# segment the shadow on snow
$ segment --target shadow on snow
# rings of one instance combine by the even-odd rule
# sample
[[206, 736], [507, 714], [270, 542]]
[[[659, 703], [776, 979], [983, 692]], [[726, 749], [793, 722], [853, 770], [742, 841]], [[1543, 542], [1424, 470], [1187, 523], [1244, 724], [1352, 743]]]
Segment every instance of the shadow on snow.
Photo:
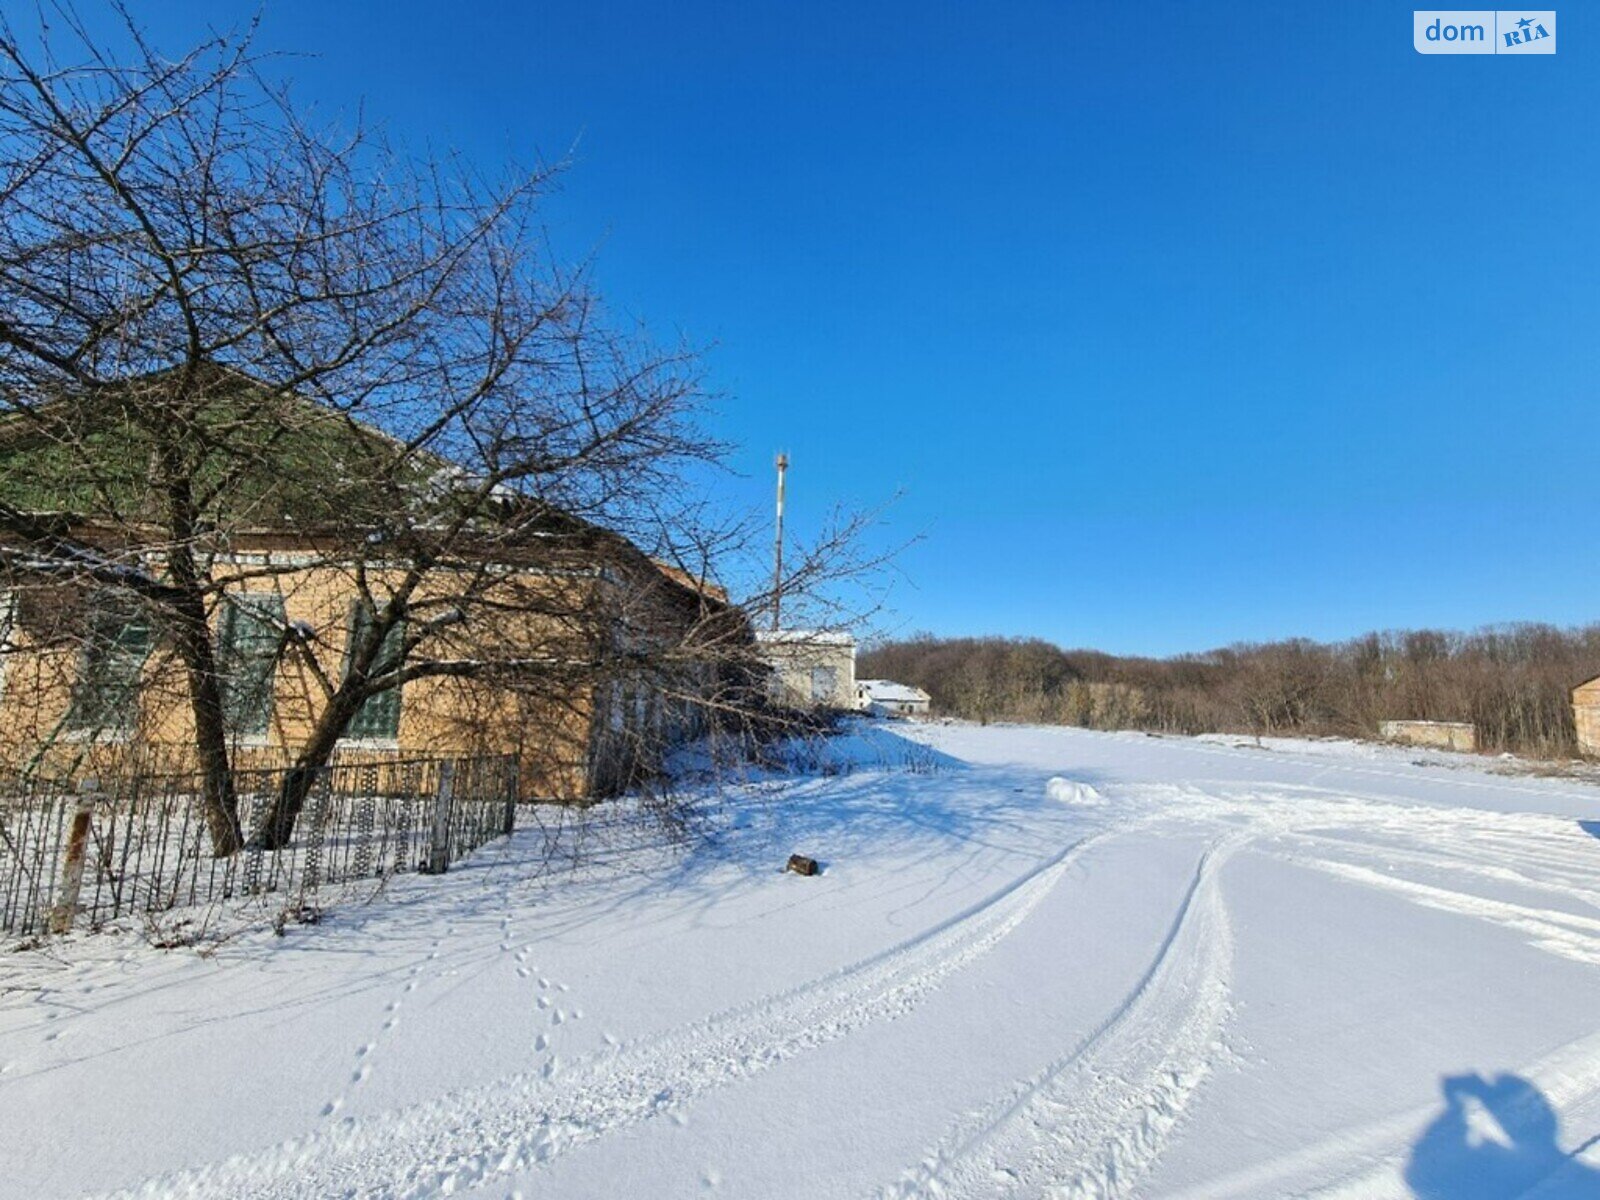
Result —
[[[659, 805], [638, 796], [582, 808], [535, 806], [519, 815], [518, 834], [508, 843], [490, 843], [450, 870], [445, 882], [420, 876], [393, 881], [382, 905], [336, 907], [327, 937], [296, 937], [272, 947], [274, 954], [355, 954], [385, 965], [363, 982], [382, 989], [430, 949], [441, 928], [451, 930], [449, 956], [463, 986], [502, 959], [500, 916], [515, 907], [521, 937], [543, 940], [594, 936], [625, 928], [631, 937], [653, 926], [722, 924], [730, 895], [743, 892], [746, 905], [784, 907], [800, 902], [821, 884], [792, 874], [777, 882], [790, 852], [801, 852], [826, 863], [828, 886], [877, 877], [876, 887], [902, 892], [900, 904], [909, 910], [948, 884], [958, 888], [968, 871], [987, 876], [996, 857], [1015, 861], [1018, 875], [1090, 832], [1081, 811], [1047, 799], [1048, 770], [983, 767], [982, 771], [880, 724], [859, 723], [832, 738], [801, 747], [787, 774], [764, 767], [691, 783]], [[1076, 768], [1071, 777], [1092, 786], [1106, 781]], [[935, 875], [906, 869], [932, 860], [941, 864]]]
[[1529, 1080], [1510, 1073], [1487, 1078], [1477, 1073], [1447, 1077], [1441, 1083], [1446, 1108], [1428, 1127], [1415, 1146], [1405, 1172], [1405, 1181], [1420, 1200], [1506, 1200], [1525, 1196], [1542, 1200], [1600, 1200], [1600, 1173], [1575, 1159], [1593, 1140], [1568, 1153], [1558, 1146], [1559, 1121], [1547, 1097]]

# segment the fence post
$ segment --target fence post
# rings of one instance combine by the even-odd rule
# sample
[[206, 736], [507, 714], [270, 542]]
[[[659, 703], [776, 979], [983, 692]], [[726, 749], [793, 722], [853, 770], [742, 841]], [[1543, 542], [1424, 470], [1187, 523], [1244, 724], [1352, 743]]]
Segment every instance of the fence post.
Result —
[[433, 808], [433, 816], [428, 873], [441, 874], [447, 871], [449, 863], [449, 836], [453, 789], [454, 761], [444, 759], [439, 766], [438, 782]]
[[300, 893], [302, 901], [307, 891], [316, 891], [321, 884], [322, 862], [325, 853], [326, 823], [329, 810], [332, 805], [332, 767], [322, 767], [311, 783], [306, 800], [307, 812], [302, 813], [300, 820], [302, 835], [309, 826], [309, 836], [305, 836], [305, 853], [300, 883]]
[[96, 783], [93, 779], [85, 779], [75, 805], [67, 843], [62, 875], [55, 904], [50, 914], [49, 931], [53, 934], [64, 934], [70, 931], [76, 915], [81, 888], [88, 837], [93, 813]]
[[517, 758], [510, 758], [506, 764], [505, 776], [507, 793], [505, 802], [504, 825], [504, 836], [511, 837], [515, 830], [516, 811], [520, 790], [520, 764]]

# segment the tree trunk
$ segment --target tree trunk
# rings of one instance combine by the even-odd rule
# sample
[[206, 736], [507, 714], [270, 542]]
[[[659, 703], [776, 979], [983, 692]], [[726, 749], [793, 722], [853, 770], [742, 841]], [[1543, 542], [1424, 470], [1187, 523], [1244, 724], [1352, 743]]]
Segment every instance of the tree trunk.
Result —
[[286, 773], [271, 807], [250, 840], [251, 848], [273, 851], [281, 849], [290, 841], [299, 815], [319, 771], [325, 768], [340, 738], [361, 701], [358, 694], [341, 689], [330, 701], [292, 766]]
[[196, 561], [193, 544], [200, 524], [193, 491], [193, 470], [174, 446], [167, 445], [154, 458], [154, 471], [166, 500], [170, 547], [165, 554], [170, 584], [175, 593], [170, 603], [177, 652], [187, 672], [194, 723], [194, 740], [203, 780], [203, 811], [216, 857], [228, 857], [240, 850], [242, 842], [214, 644], [206, 612], [204, 581]]
[[237, 799], [227, 747], [220, 688], [209, 643], [202, 639], [194, 653], [199, 665], [190, 667], [189, 672], [195, 720], [195, 743], [202, 770], [203, 786], [203, 808], [215, 857], [228, 857], [242, 847]]
[[243, 841], [238, 816], [237, 798], [228, 753], [221, 687], [202, 598], [195, 585], [191, 559], [181, 568], [173, 562], [173, 577], [185, 594], [177, 601], [174, 628], [176, 649], [186, 668], [194, 721], [194, 742], [203, 780], [203, 810], [215, 857], [227, 857], [239, 851]]

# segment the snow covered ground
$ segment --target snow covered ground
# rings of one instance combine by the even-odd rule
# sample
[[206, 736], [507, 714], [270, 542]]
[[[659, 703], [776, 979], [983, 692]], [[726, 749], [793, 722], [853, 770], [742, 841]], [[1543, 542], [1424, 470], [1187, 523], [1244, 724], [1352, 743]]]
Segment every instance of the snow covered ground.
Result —
[[[621, 804], [585, 836], [584, 867], [549, 873], [536, 831], [484, 851], [443, 879], [400, 878], [379, 904], [341, 909], [322, 925], [236, 938], [211, 957], [149, 950], [132, 937], [81, 937], [53, 951], [0, 958], [0, 1195], [371, 1196], [741, 1197], [1244, 1196], [1600, 1197], [1600, 789], [1579, 782], [1494, 776], [1485, 760], [1327, 743], [1186, 739], [1015, 727], [877, 726], [842, 742], [826, 775], [754, 782], [706, 803], [707, 842], [678, 851]], [[826, 864], [815, 879], [778, 872], [791, 850]]]

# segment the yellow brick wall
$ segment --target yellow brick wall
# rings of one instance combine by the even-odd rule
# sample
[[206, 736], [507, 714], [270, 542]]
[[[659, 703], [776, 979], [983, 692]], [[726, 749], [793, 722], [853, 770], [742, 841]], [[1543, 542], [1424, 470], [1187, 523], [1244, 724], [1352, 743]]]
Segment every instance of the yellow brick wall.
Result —
[[1585, 756], [1600, 757], [1600, 677], [1580, 685], [1573, 692], [1573, 706], [1579, 752]]
[[[18, 622], [0, 677], [0, 770], [35, 762], [56, 773], [114, 772], [135, 761], [150, 769], [192, 770], [193, 721], [185, 675], [171, 648], [157, 635], [142, 673], [134, 728], [129, 736], [83, 736], [62, 729], [81, 662], [80, 642], [60, 628], [41, 627], [65, 612], [81, 619], [86, 598], [62, 586], [47, 595], [32, 595], [24, 608], [44, 615]], [[469, 679], [426, 677], [403, 687], [398, 737], [391, 743], [347, 743], [339, 753], [370, 751], [404, 755], [519, 754], [524, 796], [572, 798], [587, 794], [593, 696], [587, 684], [525, 696]], [[347, 569], [318, 565], [290, 570], [242, 587], [245, 592], [276, 591], [283, 599], [286, 620], [310, 630], [311, 636], [283, 653], [276, 672], [268, 733], [238, 746], [235, 762], [242, 767], [283, 766], [308, 736], [326, 701], [312, 663], [336, 684], [342, 673], [352, 604], [359, 593]], [[545, 617], [525, 613], [448, 627], [429, 654], [476, 659], [589, 653], [568, 615], [589, 610], [598, 579], [590, 574], [525, 574], [506, 577], [500, 598], [513, 611], [536, 593]], [[369, 585], [379, 596], [388, 580], [381, 571], [369, 573]], [[424, 588], [415, 599], [425, 610], [431, 595]], [[443, 580], [431, 599], [443, 601]]]

